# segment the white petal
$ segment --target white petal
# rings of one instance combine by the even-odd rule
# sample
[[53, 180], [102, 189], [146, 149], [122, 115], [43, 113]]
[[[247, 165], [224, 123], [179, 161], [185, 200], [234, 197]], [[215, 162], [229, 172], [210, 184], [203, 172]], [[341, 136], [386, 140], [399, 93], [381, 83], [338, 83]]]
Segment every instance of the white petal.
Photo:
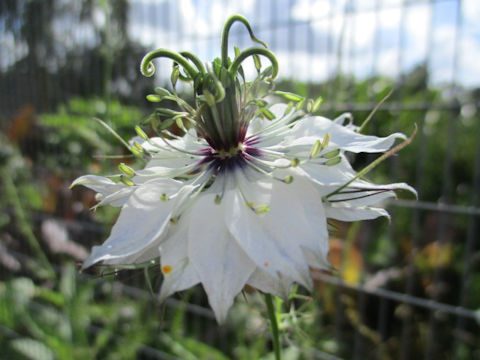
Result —
[[164, 274], [163, 280], [159, 297], [159, 301], [164, 301], [167, 297], [176, 292], [185, 290], [197, 284], [200, 280], [193, 266], [188, 258], [188, 231], [190, 224], [189, 214], [184, 214], [178, 224], [171, 226], [165, 240], [160, 246], [159, 250], [161, 255], [161, 267]]
[[[344, 156], [342, 156], [342, 160], [339, 164], [332, 166], [323, 165], [313, 160], [301, 165], [300, 168], [316, 183], [320, 185], [342, 185], [356, 176], [356, 172], [352, 168]], [[324, 195], [331, 191], [324, 187], [317, 187], [317, 190], [323, 195]]]
[[170, 221], [170, 212], [175, 205], [175, 201], [161, 201], [162, 194], [170, 195], [178, 192], [181, 186], [181, 182], [169, 179], [156, 179], [139, 186], [135, 192], [130, 196], [127, 202], [122, 209], [120, 215], [112, 229], [110, 236], [101, 246], [94, 246], [90, 255], [83, 264], [83, 268], [89, 267], [93, 264], [103, 260], [120, 262], [136, 253], [142, 252], [161, 236]]
[[[282, 189], [276, 188], [277, 184], [288, 186], [278, 181], [273, 181], [272, 185], [270, 209], [266, 214], [258, 215], [247, 206], [239, 190], [234, 190], [227, 193], [225, 197], [225, 202], [229, 209], [227, 216], [229, 229], [236, 240], [258, 267], [275, 277], [280, 273], [285, 274], [306, 287], [311, 287], [311, 281], [307, 264], [300, 246], [302, 242], [309, 243], [310, 238], [302, 238], [308, 230], [301, 229], [296, 216], [292, 217], [288, 209], [291, 205], [285, 202], [281, 193]], [[257, 189], [256, 184], [252, 183], [249, 189], [253, 193], [256, 189], [261, 196], [262, 189]], [[302, 234], [296, 234], [291, 229], [299, 230]], [[294, 193], [292, 196], [284, 198], [289, 200], [295, 197]], [[300, 224], [305, 224], [300, 219]]]
[[210, 305], [214, 311], [218, 322], [221, 323], [225, 320], [228, 310], [233, 303], [234, 297], [240, 292], [255, 269], [255, 265], [233, 239], [225, 225], [223, 220], [225, 212], [224, 201], [219, 206], [214, 202], [215, 194], [207, 193], [201, 194], [191, 209], [192, 216], [190, 221], [188, 251], [189, 257], [197, 273], [208, 296]]
[[291, 132], [284, 142], [284, 146], [294, 146], [310, 144], [313, 145], [318, 139], [322, 139], [328, 133], [330, 136], [330, 143], [336, 145], [343, 150], [353, 152], [382, 152], [388, 150], [394, 143], [396, 138], [406, 139], [405, 135], [400, 133], [395, 133], [383, 138], [372, 136], [362, 135], [345, 126], [341, 126], [324, 117], [311, 117], [300, 120], [293, 128]]
[[118, 191], [112, 193], [105, 196], [102, 193], [102, 197], [100, 197], [100, 202], [94, 206], [97, 207], [107, 205], [115, 206], [116, 207], [123, 206], [128, 200], [131, 195], [137, 188], [136, 186], [129, 186], [125, 185], [124, 187], [120, 187]]
[[259, 268], [257, 268], [252, 274], [248, 281], [249, 285], [265, 293], [274, 294], [272, 295], [278, 296], [284, 299], [288, 298], [293, 282], [294, 281], [281, 274], [279, 276], [275, 277], [266, 272]]
[[390, 216], [386, 210], [381, 208], [367, 207], [350, 207], [347, 205], [342, 205], [332, 204], [330, 205], [325, 205], [326, 216], [333, 219], [350, 222], [362, 220], [368, 220], [375, 219], [382, 216], [390, 219]]
[[78, 178], [72, 183], [70, 187], [73, 187], [78, 185], [82, 185], [95, 191], [101, 195], [101, 201], [95, 207], [106, 205], [108, 204], [114, 206], [122, 206], [128, 199], [131, 194], [136, 188], [135, 186], [129, 186], [122, 183], [115, 183], [110, 179], [105, 177], [93, 175], [86, 175]]
[[340, 193], [332, 196], [328, 200], [332, 203], [347, 204], [348, 206], [353, 207], [370, 206], [381, 202], [388, 198], [395, 197], [396, 195], [395, 190], [403, 190], [408, 191], [416, 195], [416, 191], [412, 187], [405, 183], [381, 184], [374, 184], [360, 180], [359, 180], [354, 182]]
[[[308, 248], [310, 255], [309, 259], [316, 258], [315, 262], [310, 261], [309, 265], [319, 268], [330, 268], [330, 264], [327, 259], [329, 248], [328, 233], [325, 213], [321, 199], [321, 195], [309, 179], [304, 177], [300, 171], [290, 169], [286, 171], [278, 171], [274, 174], [281, 174], [282, 178], [286, 174], [292, 175], [294, 179], [292, 184], [285, 184], [277, 181], [273, 189], [273, 193], [270, 212], [263, 218], [271, 223], [267, 224], [278, 231], [277, 240], [282, 238], [285, 243], [294, 239], [294, 243], [302, 248]], [[289, 222], [283, 219], [289, 219]]]

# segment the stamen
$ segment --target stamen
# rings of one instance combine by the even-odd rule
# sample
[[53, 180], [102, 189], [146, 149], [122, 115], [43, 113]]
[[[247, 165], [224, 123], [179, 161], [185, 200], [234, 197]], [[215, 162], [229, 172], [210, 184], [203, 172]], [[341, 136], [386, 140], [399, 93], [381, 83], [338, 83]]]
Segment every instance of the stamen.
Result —
[[335, 157], [340, 153], [340, 149], [336, 149], [331, 151], [330, 151], [322, 155], [323, 158], [327, 159], [331, 159]]
[[342, 160], [342, 158], [340, 157], [337, 157], [330, 159], [324, 163], [324, 165], [331, 166], [333, 166], [339, 164]]
[[125, 175], [129, 177], [131, 177], [135, 175], [135, 171], [130, 167], [124, 163], [120, 163], [118, 166], [118, 169]]
[[120, 177], [120, 181], [126, 185], [129, 186], [135, 186], [135, 183], [131, 180], [123, 175]]

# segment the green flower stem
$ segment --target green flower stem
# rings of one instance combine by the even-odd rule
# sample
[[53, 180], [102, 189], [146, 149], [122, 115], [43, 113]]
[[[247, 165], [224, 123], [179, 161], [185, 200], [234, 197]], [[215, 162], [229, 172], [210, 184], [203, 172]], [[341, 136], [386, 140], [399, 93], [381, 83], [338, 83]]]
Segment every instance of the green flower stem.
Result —
[[273, 340], [273, 344], [275, 356], [275, 360], [281, 360], [281, 353], [280, 340], [277, 319], [276, 314], [274, 306], [273, 298], [271, 294], [265, 294], [265, 300], [267, 307], [268, 314], [270, 321], [271, 328]]
[[358, 133], [362, 133], [362, 132], [368, 124], [373, 117], [373, 116], [383, 104], [393, 93], [393, 89], [391, 89], [387, 94], [374, 108], [361, 125], [358, 130]]
[[189, 60], [192, 61], [200, 72], [200, 73], [205, 74], [206, 72], [204, 65], [198, 57], [192, 53], [187, 51], [183, 51], [179, 53], [181, 54], [180, 55]]
[[357, 175], [341, 186], [334, 191], [328, 194], [321, 199], [324, 201], [328, 201], [328, 198], [339, 193], [360, 177], [362, 177], [382, 162], [399, 151], [412, 142], [417, 132], [417, 126], [415, 123], [415, 127], [414, 131], [410, 137], [390, 150], [386, 152], [381, 156], [357, 173]]
[[5, 191], [9, 201], [15, 211], [16, 219], [18, 223], [19, 230], [21, 231], [35, 255], [48, 273], [49, 278], [55, 278], [55, 272], [48, 259], [42, 249], [37, 239], [27, 218], [20, 200], [20, 198], [13, 180], [10, 174], [7, 170], [3, 169], [1, 172], [2, 181], [5, 187]]
[[221, 47], [221, 54], [222, 64], [226, 69], [228, 66], [228, 38], [230, 29], [233, 24], [237, 21], [243, 23], [246, 27], [252, 40], [262, 45], [266, 48], [267, 47], [266, 43], [260, 40], [255, 37], [248, 21], [246, 18], [240, 15], [233, 15], [228, 19], [223, 28], [222, 34]]
[[156, 58], [163, 57], [168, 58], [174, 61], [183, 67], [185, 71], [189, 74], [192, 79], [196, 79], [195, 78], [198, 72], [189, 62], [186, 58], [179, 54], [175, 52], [169, 50], [163, 49], [159, 49], [149, 53], [142, 59], [140, 68], [141, 72], [144, 76], [149, 77], [153, 76], [155, 72], [155, 67], [151, 61]]
[[241, 64], [247, 57], [255, 55], [261, 55], [267, 57], [270, 61], [272, 65], [272, 74], [271, 79], [275, 79], [278, 73], [278, 62], [274, 54], [269, 50], [264, 48], [256, 47], [251, 47], [241, 52], [238, 56], [230, 66], [228, 70], [234, 78]]

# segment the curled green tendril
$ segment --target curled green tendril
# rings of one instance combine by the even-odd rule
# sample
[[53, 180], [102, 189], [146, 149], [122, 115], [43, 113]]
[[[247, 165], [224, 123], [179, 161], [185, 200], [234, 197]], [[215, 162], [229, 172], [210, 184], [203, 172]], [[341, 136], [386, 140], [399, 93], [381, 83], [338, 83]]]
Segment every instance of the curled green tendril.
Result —
[[205, 74], [206, 72], [201, 60], [195, 55], [192, 53], [187, 51], [183, 51], [179, 53], [181, 54], [180, 55], [194, 63], [200, 73]]
[[270, 61], [272, 65], [272, 72], [271, 79], [275, 79], [278, 74], [278, 62], [274, 54], [269, 50], [264, 48], [256, 47], [252, 47], [245, 50], [238, 55], [230, 66], [228, 70], [231, 76], [235, 77], [238, 70], [241, 64], [244, 60], [250, 56], [257, 55], [261, 55], [267, 57]]
[[[206, 73], [205, 69], [201, 61], [197, 56], [190, 52], [186, 51], [183, 51], [179, 53], [179, 54], [188, 60], [190, 60], [197, 68], [199, 72], [199, 74], [203, 74], [202, 75]], [[182, 81], [187, 82], [193, 80], [192, 78], [184, 76], [182, 73], [179, 73], [179, 79]], [[176, 63], [174, 63], [175, 67]]]
[[222, 63], [224, 67], [228, 67], [228, 40], [229, 32], [231, 27], [235, 22], [239, 22], [243, 23], [246, 27], [249, 33], [251, 40], [258, 43], [262, 45], [266, 48], [268, 47], [266, 43], [256, 38], [247, 19], [240, 15], [233, 15], [228, 19], [223, 28], [222, 34], [221, 47], [221, 53]]
[[155, 68], [152, 62], [152, 60], [156, 58], [163, 57], [171, 59], [177, 63], [182, 66], [186, 73], [194, 80], [198, 72], [189, 62], [185, 57], [175, 52], [169, 50], [163, 49], [159, 49], [148, 53], [144, 57], [141, 62], [140, 69], [141, 72], [144, 76], [149, 77], [153, 76], [155, 72]]

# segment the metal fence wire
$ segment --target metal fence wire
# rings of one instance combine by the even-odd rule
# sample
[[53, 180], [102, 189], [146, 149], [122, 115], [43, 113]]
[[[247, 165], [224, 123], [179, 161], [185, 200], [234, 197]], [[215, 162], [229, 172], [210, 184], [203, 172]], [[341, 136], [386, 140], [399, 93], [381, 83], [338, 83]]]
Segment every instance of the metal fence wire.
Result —
[[[192, 51], [207, 62], [219, 55], [220, 30], [227, 17], [236, 12], [248, 17], [258, 38], [264, 40], [280, 59], [280, 77], [276, 88], [324, 99], [320, 113], [332, 118], [347, 110], [358, 120], [364, 119], [390, 89], [394, 93], [376, 114], [369, 132], [380, 136], [396, 131], [411, 133], [416, 123], [419, 130], [414, 143], [368, 175], [378, 182], [406, 181], [418, 190], [419, 201], [407, 197], [390, 202], [391, 223], [381, 219], [360, 224], [334, 223], [331, 244], [332, 262], [339, 268], [336, 274], [314, 272], [316, 313], [314, 323], [324, 341], [313, 343], [297, 358], [340, 359], [480, 359], [480, 243], [478, 233], [480, 214], [480, 121], [477, 109], [480, 98], [480, 26], [480, 6], [477, 0], [230, 0], [123, 0], [119, 1], [3, 0], [0, 4], [0, 116], [2, 135], [1, 161], [8, 157], [17, 159], [10, 172], [28, 221], [57, 270], [66, 259], [81, 259], [87, 248], [105, 239], [108, 215], [93, 214], [87, 209], [95, 203], [90, 192], [68, 191], [68, 185], [75, 177], [110, 165], [96, 155], [116, 148], [89, 118], [100, 116], [124, 134], [153, 110], [144, 98], [154, 86], [167, 84], [171, 63], [160, 61], [155, 79], [142, 78], [137, 68], [144, 53], [158, 47]], [[1, 282], [29, 274], [24, 265], [36, 255], [21, 226], [22, 215], [9, 199], [5, 177], [2, 181], [0, 244]], [[203, 340], [228, 353], [228, 337], [217, 329], [202, 295], [194, 294], [188, 305], [172, 297], [168, 308], [185, 308], [188, 326]], [[113, 280], [124, 296], [136, 299], [149, 298], [141, 282]], [[140, 358], [177, 358], [152, 345], [143, 344], [136, 356]], [[54, 228], [64, 229], [72, 244], [59, 250], [48, 240]], [[231, 41], [241, 48], [251, 44], [248, 35], [240, 25], [232, 27]], [[6, 324], [1, 324], [0, 332], [6, 341], [22, 335]], [[353, 164], [358, 169], [376, 157], [360, 154]], [[96, 333], [103, 330], [94, 326], [89, 331]]]

